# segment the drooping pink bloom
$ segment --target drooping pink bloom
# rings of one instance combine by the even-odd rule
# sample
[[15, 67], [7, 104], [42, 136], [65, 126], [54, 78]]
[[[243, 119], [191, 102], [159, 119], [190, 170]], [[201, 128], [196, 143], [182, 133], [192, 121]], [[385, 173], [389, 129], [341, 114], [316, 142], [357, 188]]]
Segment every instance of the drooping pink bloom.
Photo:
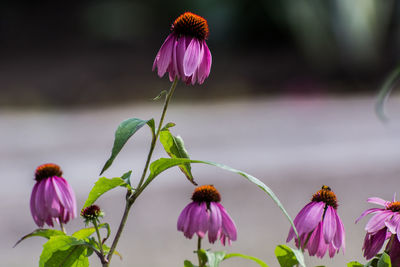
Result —
[[66, 223], [71, 219], [76, 218], [76, 202], [74, 192], [65, 179], [60, 176], [62, 176], [62, 172], [59, 166], [55, 164], [50, 163], [41, 165], [36, 169], [35, 176], [36, 183], [32, 191], [30, 202], [31, 213], [35, 222], [39, 227], [43, 227], [45, 223], [53, 228], [53, 219], [58, 223]]
[[229, 245], [238, 238], [235, 224], [223, 206], [219, 203], [221, 199], [218, 191], [211, 185], [205, 185], [196, 188], [192, 196], [193, 201], [185, 207], [178, 218], [177, 227], [178, 230], [183, 232], [186, 238], [191, 239], [195, 233], [202, 239], [208, 231], [208, 239], [210, 243], [213, 243], [220, 238], [222, 244], [225, 245], [227, 240]]
[[167, 71], [169, 74], [169, 78], [171, 82], [176, 78], [180, 79], [186, 83], [194, 85], [195, 83], [202, 84], [209, 75], [212, 61], [212, 57], [209, 49], [205, 41], [209, 35], [209, 31], [207, 21], [203, 18], [190, 12], [185, 12], [174, 21], [171, 28], [172, 32], [166, 39], [157, 54], [153, 64], [153, 72], [157, 66], [159, 76], [162, 78]]
[[294, 237], [297, 248], [307, 249], [310, 256], [315, 256], [322, 258], [328, 249], [331, 258], [342, 248], [343, 253], [345, 249], [345, 231], [341, 220], [337, 213], [337, 203], [336, 196], [332, 190], [327, 186], [322, 186], [322, 189], [312, 196], [311, 202], [306, 205], [298, 214], [294, 219], [294, 223], [300, 238], [298, 241], [292, 226], [289, 232], [286, 242], [290, 242]]
[[391, 258], [392, 264], [394, 266], [400, 266], [400, 201], [396, 201], [394, 195], [392, 202], [376, 197], [369, 198], [367, 202], [382, 206], [384, 208], [372, 208], [364, 211], [356, 221], [357, 222], [368, 214], [374, 214], [366, 224], [365, 229], [367, 232], [365, 237], [363, 246], [364, 256], [367, 260], [373, 258], [382, 248], [386, 240], [391, 239], [391, 242], [387, 242], [386, 250]]

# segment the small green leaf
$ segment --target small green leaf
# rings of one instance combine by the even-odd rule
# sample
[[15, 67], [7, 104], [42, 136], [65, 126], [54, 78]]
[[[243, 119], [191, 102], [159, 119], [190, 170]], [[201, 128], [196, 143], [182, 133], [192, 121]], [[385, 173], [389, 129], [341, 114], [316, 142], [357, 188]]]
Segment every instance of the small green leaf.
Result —
[[168, 130], [168, 129], [173, 127], [177, 125], [176, 124], [171, 122], [167, 123], [161, 130], [162, 131]]
[[377, 265], [377, 267], [390, 267], [392, 266], [391, 262], [390, 257], [387, 253], [383, 252], [385, 253], [382, 253], [382, 255], [379, 259]]
[[111, 166], [114, 160], [131, 136], [139, 130], [143, 125], [148, 124], [152, 128], [151, 124], [152, 125], [154, 125], [154, 120], [152, 124], [150, 121], [152, 120], [145, 121], [140, 119], [135, 118], [131, 118], [124, 121], [119, 125], [115, 133], [115, 137], [114, 144], [112, 150], [111, 156], [110, 157], [105, 164], [100, 174], [100, 175]]
[[226, 254], [226, 252], [222, 251], [213, 252], [209, 251], [206, 251], [207, 260], [209, 267], [219, 267], [220, 262], [222, 262], [223, 261]]
[[238, 253], [231, 253], [226, 255], [225, 256], [223, 260], [225, 260], [234, 257], [240, 257], [246, 259], [251, 260], [255, 262], [261, 266], [262, 267], [268, 267], [268, 265], [266, 263], [259, 259], [255, 257]]
[[[172, 158], [184, 158], [189, 159], [189, 156], [184, 146], [184, 142], [180, 136], [173, 136], [170, 132], [169, 130], [164, 130], [160, 132], [160, 141], [168, 155]], [[190, 163], [186, 163], [178, 166], [185, 175], [189, 181], [195, 185], [197, 185], [197, 183], [193, 181], [193, 176], [191, 172], [191, 168]]]
[[294, 253], [291, 248], [285, 245], [278, 245], [275, 250], [275, 254], [279, 263], [281, 267], [290, 267], [294, 266], [299, 263]]
[[[103, 245], [103, 249], [106, 254], [110, 251], [110, 249], [107, 245], [103, 244], [102, 247]], [[122, 255], [116, 250], [114, 250], [113, 254], [118, 256], [120, 259], [121, 260], [123, 259]]]
[[125, 173], [120, 177], [130, 186], [131, 186], [130, 178], [131, 178], [132, 171], [129, 171]]
[[15, 247], [21, 242], [26, 239], [35, 236], [40, 236], [48, 239], [53, 236], [60, 235], [65, 235], [65, 233], [61, 231], [52, 229], [36, 229], [36, 230], [24, 236], [19, 240], [18, 240], [14, 246]]
[[189, 260], [185, 260], [184, 263], [184, 267], [196, 267], [196, 266], [192, 264]]
[[151, 129], [153, 138], [155, 138], [155, 123], [154, 119], [151, 119], [147, 121], [147, 124], [150, 128]]
[[86, 253], [88, 244], [83, 240], [79, 240], [74, 237], [70, 236], [62, 235], [52, 236], [43, 246], [43, 250], [41, 256], [40, 255], [39, 267], [51, 267], [55, 266], [72, 267], [84, 267], [89, 266], [89, 262]]
[[91, 190], [85, 203], [83, 208], [87, 207], [91, 205], [103, 194], [110, 190], [115, 188], [119, 186], [125, 187], [130, 190], [132, 189], [128, 183], [123, 179], [119, 177], [111, 178], [100, 177]]
[[347, 263], [347, 267], [363, 267], [364, 265], [356, 261], [352, 261], [352, 262]]
[[[256, 185], [268, 195], [276, 204], [281, 210], [284, 214], [290, 223], [298, 237], [298, 233], [292, 219], [283, 206], [279, 199], [271, 189], [261, 181], [255, 177], [249, 174], [222, 164], [212, 162], [208, 161], [194, 160], [179, 158], [161, 158], [151, 163], [150, 168], [150, 173], [145, 183], [146, 185], [150, 183], [154, 178], [164, 171], [174, 166], [180, 165], [184, 163], [201, 163], [211, 165], [232, 172], [236, 173], [242, 176], [252, 183]], [[305, 267], [304, 260], [302, 252], [298, 250], [293, 250], [300, 264]]]
[[[77, 239], [85, 239], [92, 235], [96, 231], [94, 227], [87, 227], [89, 228], [84, 228], [79, 230], [72, 234], [72, 237], [74, 237]], [[111, 227], [107, 224], [109, 223], [103, 223], [99, 225], [98, 226], [99, 229], [104, 228], [106, 228], [108, 233], [107, 232], [107, 237], [109, 236], [110, 228]]]
[[385, 80], [379, 92], [376, 103], [375, 108], [376, 113], [379, 118], [384, 122], [388, 121], [388, 117], [386, 115], [384, 111], [384, 106], [391, 92], [395, 85], [399, 82], [400, 78], [400, 67], [398, 67], [392, 71]]
[[160, 95], [158, 95], [152, 99], [154, 101], [159, 100], [163, 95], [167, 95], [168, 91], [167, 90], [163, 90], [158, 94]]

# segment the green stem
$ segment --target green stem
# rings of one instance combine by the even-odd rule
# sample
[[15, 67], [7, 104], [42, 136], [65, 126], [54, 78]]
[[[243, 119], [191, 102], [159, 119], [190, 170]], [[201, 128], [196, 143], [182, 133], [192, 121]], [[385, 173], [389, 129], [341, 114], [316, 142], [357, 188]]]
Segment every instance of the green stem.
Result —
[[394, 234], [392, 234], [388, 243], [385, 249], [385, 251], [388, 255], [389, 254], [393, 243], [395, 238], [396, 238], [398, 237]]
[[[118, 229], [115, 237], [112, 244], [109, 252], [106, 258], [107, 259], [107, 263], [103, 264], [104, 267], [108, 267], [119, 240], [127, 220], [131, 206], [132, 206], [135, 200], [136, 199], [129, 198], [127, 197], [125, 209]], [[128, 191], [127, 196], [129, 193]]]
[[126, 223], [129, 213], [131, 207], [137, 198], [144, 189], [148, 184], [148, 183], [143, 184], [151, 159], [153, 152], [155, 148], [157, 139], [158, 139], [165, 116], [168, 106], [175, 89], [178, 82], [178, 78], [175, 78], [170, 88], [165, 100], [163, 109], [158, 127], [155, 135], [153, 136], [150, 148], [141, 178], [138, 184], [137, 188], [132, 195], [128, 190], [126, 197], [126, 204], [124, 213], [121, 219], [121, 221], [115, 237], [112, 244], [109, 252], [106, 258], [107, 262], [103, 263], [103, 267], [108, 267], [121, 235]]
[[199, 235], [197, 245], [197, 253], [198, 257], [199, 267], [203, 267], [205, 266], [200, 254], [201, 247], [201, 243], [202, 239]]
[[63, 222], [62, 224], [61, 219], [59, 219], [60, 229], [61, 227], [62, 232], [66, 234], [66, 229], [64, 227]]
[[101, 261], [103, 264], [107, 262], [106, 258], [104, 257], [104, 253], [103, 246], [100, 234], [98, 227], [97, 221], [96, 220], [98, 219], [94, 219], [92, 222], [96, 231], [97, 236], [98, 240], [98, 243], [101, 255]]
[[137, 187], [139, 189], [140, 189], [144, 181], [150, 162], [152, 155], [156, 145], [156, 142], [159, 136], [161, 129], [165, 116], [169, 103], [178, 82], [178, 78], [175, 78], [173, 82], [165, 99], [163, 110], [161, 116], [157, 130], [155, 135], [152, 140], [150, 148], [145, 165], [143, 171], [141, 178]]

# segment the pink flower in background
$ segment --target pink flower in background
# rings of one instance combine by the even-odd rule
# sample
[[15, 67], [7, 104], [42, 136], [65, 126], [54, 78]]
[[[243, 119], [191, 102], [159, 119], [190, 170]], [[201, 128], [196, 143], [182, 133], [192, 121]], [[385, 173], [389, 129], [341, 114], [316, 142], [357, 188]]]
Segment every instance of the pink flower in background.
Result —
[[36, 169], [35, 176], [36, 183], [32, 191], [30, 202], [31, 213], [35, 222], [39, 227], [43, 227], [45, 223], [53, 228], [53, 219], [58, 223], [64, 224], [76, 217], [76, 202], [74, 192], [65, 179], [61, 177], [62, 175], [62, 171], [58, 165], [49, 163], [41, 165]]
[[205, 185], [196, 188], [192, 196], [193, 201], [184, 208], [178, 219], [177, 226], [178, 230], [183, 232], [185, 236], [190, 239], [196, 234], [202, 239], [208, 231], [208, 239], [210, 243], [214, 243], [219, 238], [224, 246], [227, 240], [228, 244], [237, 239], [237, 234], [236, 227], [233, 221], [226, 211], [224, 207], [219, 203], [221, 199], [218, 191], [211, 185]]
[[382, 248], [386, 240], [391, 239], [386, 246], [386, 250], [391, 258], [392, 264], [394, 266], [400, 266], [400, 202], [395, 200], [395, 196], [394, 195], [392, 202], [376, 197], [369, 198], [367, 202], [382, 206], [384, 208], [372, 208], [364, 211], [356, 221], [357, 222], [368, 214], [374, 214], [370, 219], [365, 227], [367, 233], [365, 237], [363, 247], [365, 259], [372, 259]]
[[322, 258], [328, 249], [331, 258], [342, 248], [343, 253], [345, 248], [345, 232], [343, 224], [336, 211], [337, 207], [337, 203], [336, 196], [332, 190], [327, 186], [322, 186], [322, 189], [315, 194], [313, 196], [310, 203], [308, 204], [299, 212], [294, 221], [295, 226], [299, 234], [300, 240], [298, 240], [292, 227], [290, 230], [286, 242], [288, 242], [294, 238], [296, 242], [296, 246], [308, 250], [310, 256], [315, 256]]
[[209, 31], [207, 21], [203, 18], [190, 12], [186, 12], [175, 20], [171, 27], [172, 33], [168, 35], [168, 36], [158, 52], [153, 64], [153, 72], [157, 66], [159, 76], [162, 77], [167, 71], [169, 74], [169, 78], [171, 82], [176, 78], [180, 79], [186, 83], [194, 85], [196, 82], [202, 84], [209, 75], [212, 61], [211, 53], [205, 41], [209, 35]]

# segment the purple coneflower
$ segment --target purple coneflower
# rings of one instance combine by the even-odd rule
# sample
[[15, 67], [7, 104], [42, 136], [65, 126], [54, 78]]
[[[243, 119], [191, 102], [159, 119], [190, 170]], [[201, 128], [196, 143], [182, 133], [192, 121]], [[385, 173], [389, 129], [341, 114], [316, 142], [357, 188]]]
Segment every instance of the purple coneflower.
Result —
[[202, 84], [209, 75], [212, 61], [211, 54], [205, 40], [206, 40], [209, 34], [209, 30], [207, 22], [203, 17], [194, 14], [190, 12], [186, 12], [175, 20], [171, 27], [171, 32], [168, 36], [157, 54], [153, 64], [153, 72], [157, 66], [159, 76], [162, 77], [167, 71], [169, 74], [169, 78], [171, 82], [176, 78], [180, 79], [186, 83], [194, 85], [196, 82]]
[[32, 191], [30, 202], [31, 213], [35, 222], [39, 227], [43, 227], [45, 223], [53, 228], [53, 219], [60, 224], [64, 224], [76, 217], [76, 202], [74, 192], [65, 179], [61, 177], [62, 175], [62, 171], [58, 165], [49, 163], [41, 165], [36, 169], [35, 176], [36, 183]]
[[363, 249], [365, 259], [372, 259], [380, 250], [387, 239], [390, 239], [385, 250], [390, 255], [393, 266], [400, 266], [400, 201], [396, 201], [394, 196], [392, 202], [376, 197], [369, 198], [367, 202], [382, 206], [385, 208], [372, 208], [364, 211], [356, 221], [356, 223], [365, 216], [369, 214], [374, 214], [368, 222], [365, 228], [367, 232], [364, 241]]
[[210, 243], [214, 243], [219, 238], [224, 246], [227, 240], [229, 245], [238, 238], [235, 224], [223, 206], [219, 203], [221, 199], [219, 192], [211, 185], [205, 185], [196, 188], [192, 196], [193, 201], [184, 208], [178, 219], [177, 226], [178, 230], [183, 232], [186, 238], [191, 239], [195, 233], [202, 239], [208, 231], [208, 239]]
[[307, 249], [310, 256], [315, 256], [322, 258], [328, 249], [329, 253], [329, 257], [333, 257], [338, 252], [342, 246], [343, 253], [345, 249], [345, 231], [342, 222], [337, 213], [337, 201], [336, 196], [332, 190], [327, 186], [323, 185], [321, 190], [314, 194], [309, 204], [308, 204], [299, 212], [294, 221], [297, 230], [300, 238], [300, 243], [296, 236], [292, 227], [290, 230], [287, 239], [288, 242], [295, 237], [296, 245], [298, 248]]

